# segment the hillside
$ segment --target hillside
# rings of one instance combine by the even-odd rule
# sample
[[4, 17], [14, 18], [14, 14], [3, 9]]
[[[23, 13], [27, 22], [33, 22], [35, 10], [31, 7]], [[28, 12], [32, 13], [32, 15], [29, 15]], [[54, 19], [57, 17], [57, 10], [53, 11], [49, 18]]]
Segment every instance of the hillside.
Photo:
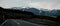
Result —
[[[36, 19], [34, 18], [36, 18], [42, 19], [40, 20], [47, 19], [45, 21], [50, 20], [56, 22], [58, 22], [59, 24], [59, 19], [49, 16], [36, 15], [35, 14], [31, 12], [18, 10], [6, 9], [0, 7], [0, 15], [1, 13], [0, 17], [1, 15], [0, 20], [1, 24], [4, 20], [9, 19], [20, 19], [25, 20], [31, 22], [33, 22], [31, 21]], [[32, 21], [35, 23], [38, 23], [36, 22]], [[35, 11], [34, 8], [33, 10]], [[38, 19], [36, 20], [39, 21]], [[50, 21], [48, 21], [48, 22], [49, 22]], [[58, 21], [57, 21], [57, 20], [58, 20]]]

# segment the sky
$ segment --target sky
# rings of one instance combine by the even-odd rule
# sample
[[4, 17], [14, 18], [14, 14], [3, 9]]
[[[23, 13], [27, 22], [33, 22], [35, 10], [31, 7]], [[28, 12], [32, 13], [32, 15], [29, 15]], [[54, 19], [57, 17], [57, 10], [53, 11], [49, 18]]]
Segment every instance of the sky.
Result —
[[32, 7], [40, 9], [41, 8], [52, 10], [55, 9], [60, 9], [60, 0], [0, 0], [0, 6], [5, 8], [18, 7]]

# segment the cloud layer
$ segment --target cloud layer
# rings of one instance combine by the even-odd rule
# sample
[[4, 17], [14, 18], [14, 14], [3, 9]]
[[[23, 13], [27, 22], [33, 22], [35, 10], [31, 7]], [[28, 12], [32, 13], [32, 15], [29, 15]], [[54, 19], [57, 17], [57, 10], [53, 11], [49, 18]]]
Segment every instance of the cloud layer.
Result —
[[50, 10], [55, 9], [60, 9], [60, 0], [0, 0], [1, 2], [0, 1], [0, 6], [5, 7], [3, 8], [15, 7], [32, 7], [39, 8], [50, 9]]

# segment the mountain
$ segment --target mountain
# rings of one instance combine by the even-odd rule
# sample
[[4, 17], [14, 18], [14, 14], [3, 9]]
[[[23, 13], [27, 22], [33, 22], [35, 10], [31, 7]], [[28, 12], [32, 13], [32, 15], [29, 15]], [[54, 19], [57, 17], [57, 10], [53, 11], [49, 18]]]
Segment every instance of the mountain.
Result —
[[41, 10], [36, 9], [38, 8], [28, 8], [30, 7], [27, 8], [15, 7], [13, 8], [12, 9], [24, 11], [35, 13], [33, 14], [36, 15], [48, 16], [60, 16], [60, 10], [50, 10], [42, 8], [41, 9]]
[[36, 15], [40, 15], [39, 12], [41, 11], [35, 8], [28, 8], [30, 9], [25, 9], [25, 11], [31, 12], [35, 14]]
[[39, 12], [41, 11], [35, 8], [25, 8], [15, 7], [11, 9], [18, 10], [25, 11], [34, 13], [36, 15], [40, 15]]
[[60, 10], [52, 10], [50, 11], [42, 11], [41, 15], [42, 14], [44, 16], [60, 16]]

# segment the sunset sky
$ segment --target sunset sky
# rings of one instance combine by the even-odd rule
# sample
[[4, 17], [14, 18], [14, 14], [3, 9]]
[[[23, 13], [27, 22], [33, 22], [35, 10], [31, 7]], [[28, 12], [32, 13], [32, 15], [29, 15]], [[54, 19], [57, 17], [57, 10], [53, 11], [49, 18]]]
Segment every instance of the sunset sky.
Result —
[[0, 0], [0, 6], [5, 8], [16, 7], [32, 7], [40, 9], [41, 8], [48, 9], [52, 10], [50, 9], [60, 9], [60, 0]]

